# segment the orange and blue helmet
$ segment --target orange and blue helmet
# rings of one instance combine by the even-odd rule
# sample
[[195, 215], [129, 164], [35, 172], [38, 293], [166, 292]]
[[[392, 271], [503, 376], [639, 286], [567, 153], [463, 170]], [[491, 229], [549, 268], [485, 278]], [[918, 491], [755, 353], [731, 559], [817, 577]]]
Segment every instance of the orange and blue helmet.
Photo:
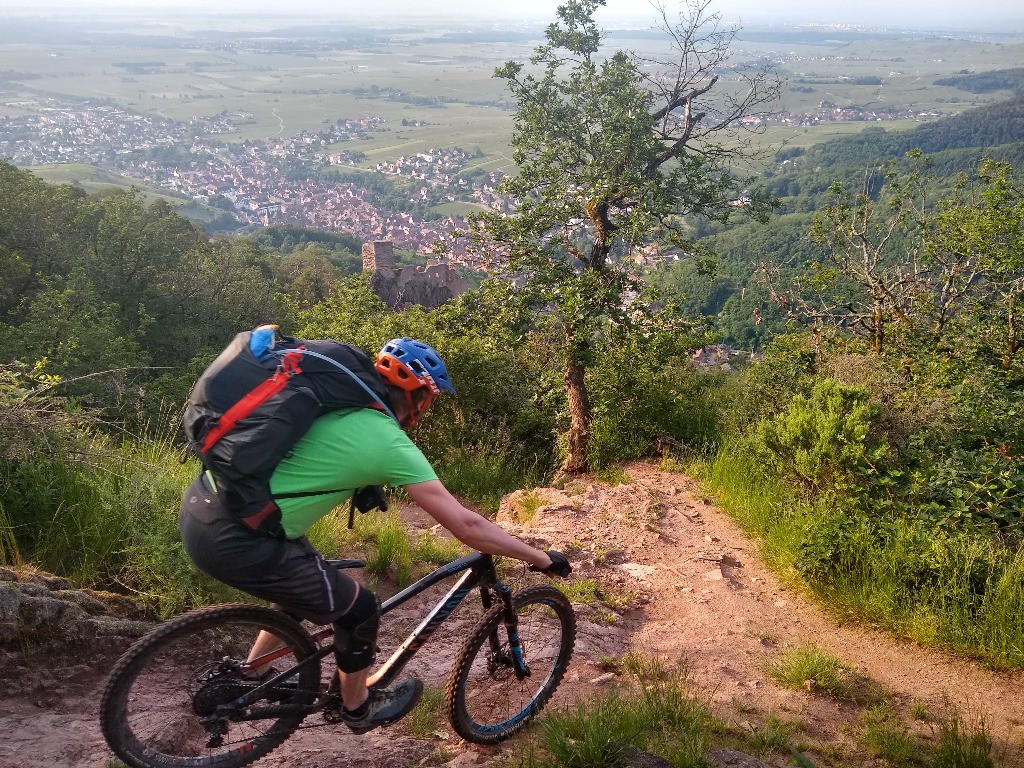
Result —
[[[436, 350], [425, 343], [406, 337], [389, 340], [377, 355], [375, 368], [385, 380], [405, 391], [410, 406], [411, 424], [422, 415], [435, 397], [443, 391], [455, 393], [445, 365]], [[426, 387], [427, 394], [418, 407], [414, 406], [411, 392]]]

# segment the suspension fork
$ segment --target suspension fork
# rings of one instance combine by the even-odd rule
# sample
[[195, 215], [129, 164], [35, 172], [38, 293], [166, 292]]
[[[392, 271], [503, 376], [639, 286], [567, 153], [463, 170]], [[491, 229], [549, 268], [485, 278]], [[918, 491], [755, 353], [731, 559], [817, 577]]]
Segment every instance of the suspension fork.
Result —
[[[504, 629], [507, 634], [510, 659], [502, 661], [510, 661], [517, 679], [522, 679], [529, 677], [531, 673], [526, 661], [518, 631], [518, 616], [514, 609], [511, 590], [506, 584], [496, 583], [493, 588], [502, 604]], [[501, 658], [499, 631], [501, 627], [497, 627], [490, 637], [489, 641], [492, 653], [492, 658]]]

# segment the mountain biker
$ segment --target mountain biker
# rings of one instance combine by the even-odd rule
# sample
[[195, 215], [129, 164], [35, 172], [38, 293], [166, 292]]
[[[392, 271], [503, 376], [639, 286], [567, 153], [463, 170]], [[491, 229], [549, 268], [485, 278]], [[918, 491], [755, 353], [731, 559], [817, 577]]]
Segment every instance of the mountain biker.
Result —
[[[320, 416], [275, 469], [269, 485], [281, 512], [283, 536], [277, 537], [244, 526], [218, 499], [211, 473], [203, 472], [184, 494], [180, 526], [186, 550], [198, 568], [218, 580], [272, 602], [299, 618], [335, 626], [335, 649], [342, 706], [336, 716], [358, 734], [398, 720], [413, 708], [422, 694], [422, 682], [410, 678], [384, 689], [367, 688], [368, 673], [375, 653], [381, 605], [374, 593], [325, 560], [304, 535], [312, 524], [353, 495], [350, 489], [384, 485], [403, 488], [414, 501], [465, 545], [482, 552], [519, 559], [550, 575], [568, 575], [572, 568], [561, 553], [537, 550], [463, 505], [451, 495], [404, 430], [416, 423], [441, 391], [455, 393], [444, 362], [432, 347], [411, 338], [391, 339], [377, 355], [374, 367], [386, 385], [391, 407], [399, 423], [379, 409], [363, 408], [340, 410]], [[276, 648], [278, 640], [264, 631], [249, 654], [249, 661]], [[274, 670], [258, 675], [254, 678], [268, 678]]]

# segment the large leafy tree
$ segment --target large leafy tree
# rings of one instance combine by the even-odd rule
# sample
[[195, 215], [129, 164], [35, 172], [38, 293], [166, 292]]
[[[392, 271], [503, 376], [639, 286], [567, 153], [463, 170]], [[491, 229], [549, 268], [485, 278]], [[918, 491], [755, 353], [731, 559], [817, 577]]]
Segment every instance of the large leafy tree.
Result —
[[587, 470], [592, 416], [586, 378], [598, 339], [612, 327], [624, 327], [642, 310], [634, 292], [638, 289], [633, 257], [641, 248], [658, 245], [694, 252], [683, 216], [697, 213], [721, 221], [740, 209], [760, 213], [768, 207], [762, 199], [745, 191], [731, 167], [750, 147], [745, 120], [778, 97], [779, 83], [766, 68], [729, 68], [729, 48], [737, 30], [723, 27], [719, 14], [708, 13], [709, 0], [687, 0], [677, 20], [670, 20], [667, 7], [656, 5], [667, 53], [661, 58], [647, 58], [625, 51], [606, 52], [595, 15], [605, 0], [567, 0], [529, 63], [510, 61], [495, 71], [497, 77], [505, 80], [517, 104], [512, 145], [519, 171], [503, 187], [516, 203], [513, 215], [483, 215], [481, 231], [498, 243], [518, 290], [552, 311], [570, 416], [564, 472], [575, 473]]

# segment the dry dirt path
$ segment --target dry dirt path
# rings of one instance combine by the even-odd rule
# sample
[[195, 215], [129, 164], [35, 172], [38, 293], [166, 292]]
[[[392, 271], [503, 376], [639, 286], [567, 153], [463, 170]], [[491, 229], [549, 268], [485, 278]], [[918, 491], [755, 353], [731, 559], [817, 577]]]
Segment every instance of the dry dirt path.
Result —
[[[535, 527], [556, 544], [571, 543], [557, 535], [557, 529], [578, 531], [573, 538], [601, 542], [601, 547], [621, 550], [612, 569], [628, 576], [624, 586], [637, 585], [648, 599], [642, 607], [623, 616], [629, 647], [658, 655], [667, 662], [681, 661], [716, 713], [735, 724], [757, 727], [769, 714], [800, 725], [800, 740], [856, 749], [853, 740], [862, 723], [860, 707], [821, 695], [783, 689], [765, 674], [765, 666], [790, 646], [818, 644], [892, 693], [893, 709], [905, 715], [914, 701], [924, 702], [931, 713], [941, 713], [947, 700], [964, 713], [983, 713], [1000, 754], [999, 765], [1024, 767], [1024, 673], [995, 673], [975, 663], [909, 643], [863, 626], [842, 625], [796, 590], [784, 586], [761, 562], [755, 545], [731, 519], [700, 496], [693, 483], [681, 475], [662, 472], [645, 463], [628, 467], [629, 483], [601, 492], [590, 488], [567, 508], [542, 509]], [[641, 517], [626, 527], [610, 520], [616, 509], [632, 509]]]
[[[540, 489], [506, 499], [500, 517], [506, 525], [544, 545], [571, 552], [579, 579], [594, 578], [614, 594], [630, 596], [631, 607], [610, 611], [607, 606], [579, 606], [580, 628], [575, 659], [551, 706], [571, 704], [612, 683], [601, 662], [633, 650], [656, 655], [665, 663], [683, 662], [696, 689], [720, 717], [739, 727], [759, 728], [770, 715], [798, 725], [801, 742], [827, 744], [834, 754], [864, 754], [855, 745], [861, 709], [811, 692], [786, 690], [770, 680], [763, 669], [788, 647], [816, 642], [893, 693], [894, 709], [906, 713], [914, 700], [939, 713], [947, 699], [965, 711], [984, 711], [1000, 755], [998, 766], [1024, 766], [1024, 673], [996, 674], [976, 664], [897, 640], [877, 631], [839, 623], [797, 591], [784, 586], [759, 560], [756, 547], [726, 515], [702, 498], [688, 478], [639, 463], [628, 467], [629, 480], [615, 487], [577, 482], [564, 490]], [[106, 768], [110, 759], [97, 726], [98, 687], [112, 659], [98, 659], [68, 667], [15, 674], [8, 668], [0, 685], [0, 768]], [[403, 725], [357, 737], [338, 727], [316, 727], [301, 732], [255, 765], [266, 768], [304, 767], [391, 768], [418, 765], [470, 766], [500, 762], [502, 753], [461, 744], [441, 722], [427, 739], [412, 739]], [[474, 619], [467, 614], [437, 634], [407, 669], [433, 688], [440, 688], [455, 647]], [[416, 621], [416, 607], [390, 618], [393, 638]], [[406, 510], [410, 525], [428, 524], [418, 510]], [[844, 761], [849, 766], [865, 764], [848, 756]], [[536, 515], [523, 523], [524, 509]]]

